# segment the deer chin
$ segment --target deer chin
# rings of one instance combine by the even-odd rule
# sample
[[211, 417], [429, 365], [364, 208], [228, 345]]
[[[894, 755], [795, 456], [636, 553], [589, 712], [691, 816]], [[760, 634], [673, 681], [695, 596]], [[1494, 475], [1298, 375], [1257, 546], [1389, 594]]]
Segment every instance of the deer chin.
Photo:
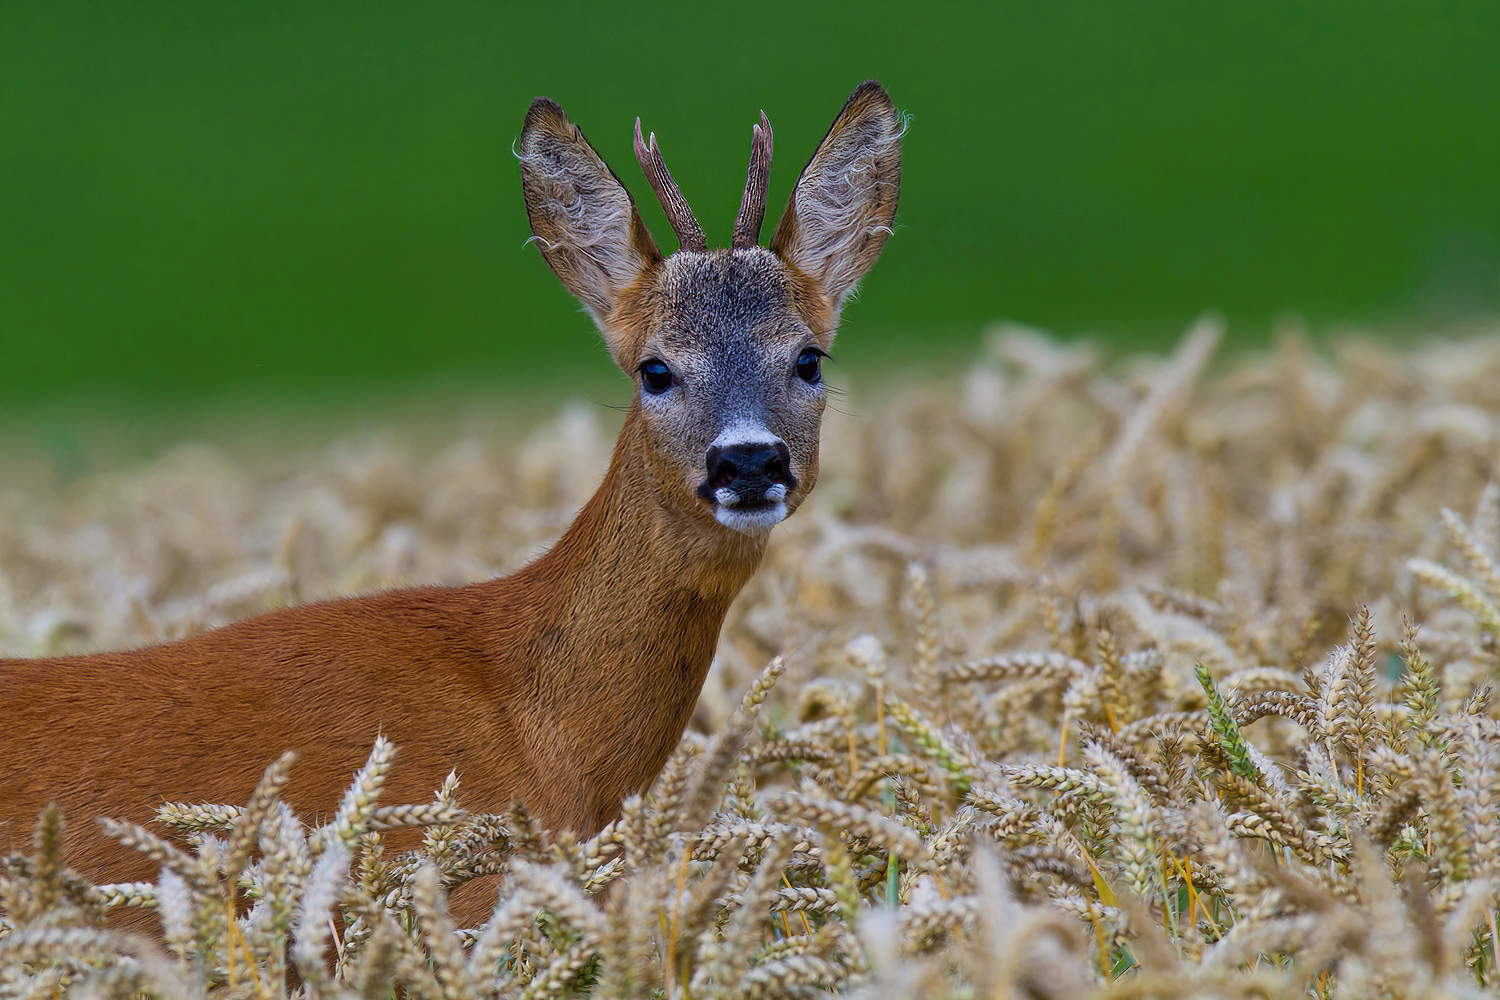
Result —
[[784, 501], [778, 500], [751, 507], [740, 506], [730, 507], [719, 504], [714, 505], [715, 516], [719, 523], [735, 531], [752, 536], [763, 536], [788, 516], [788, 510]]

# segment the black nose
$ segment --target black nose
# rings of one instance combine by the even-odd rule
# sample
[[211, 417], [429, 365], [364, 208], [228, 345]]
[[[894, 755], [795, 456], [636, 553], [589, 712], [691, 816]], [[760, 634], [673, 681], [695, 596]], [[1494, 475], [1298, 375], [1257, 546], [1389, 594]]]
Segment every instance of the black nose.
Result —
[[791, 490], [796, 488], [797, 482], [792, 472], [789, 450], [782, 441], [736, 444], [725, 447], [711, 446], [706, 453], [707, 477], [699, 492], [705, 499], [713, 497], [718, 490], [727, 488], [748, 500], [761, 500], [767, 488], [779, 484]]

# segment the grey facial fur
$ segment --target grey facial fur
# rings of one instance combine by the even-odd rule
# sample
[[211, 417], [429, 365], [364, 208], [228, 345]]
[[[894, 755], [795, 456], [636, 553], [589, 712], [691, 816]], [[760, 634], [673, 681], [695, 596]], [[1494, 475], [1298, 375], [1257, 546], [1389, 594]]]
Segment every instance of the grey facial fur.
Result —
[[752, 533], [767, 530], [801, 504], [816, 477], [818, 434], [827, 392], [821, 383], [810, 384], [797, 375], [797, 361], [803, 350], [820, 346], [791, 305], [789, 269], [773, 252], [758, 248], [675, 254], [665, 262], [654, 305], [659, 324], [642, 340], [636, 364], [653, 358], [666, 364], [674, 376], [671, 388], [661, 393], [642, 392], [642, 406], [653, 442], [670, 460], [684, 483], [696, 492], [705, 481], [708, 449], [736, 444], [783, 445], [791, 461], [786, 489], [766, 491], [766, 508], [740, 511], [716, 501], [716, 517], [727, 526]]

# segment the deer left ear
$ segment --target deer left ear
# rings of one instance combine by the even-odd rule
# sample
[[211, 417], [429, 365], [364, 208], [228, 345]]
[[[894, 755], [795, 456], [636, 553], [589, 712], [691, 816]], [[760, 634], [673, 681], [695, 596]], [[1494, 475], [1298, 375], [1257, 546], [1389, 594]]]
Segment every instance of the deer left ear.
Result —
[[899, 194], [902, 118], [884, 89], [872, 79], [855, 89], [802, 173], [770, 243], [770, 249], [799, 270], [819, 281], [838, 309], [878, 257], [891, 231]]
[[663, 259], [625, 188], [559, 106], [546, 98], [537, 98], [528, 111], [518, 145], [525, 203], [535, 240], [548, 264], [592, 315], [614, 353], [620, 349], [607, 322], [623, 290], [635, 282]]

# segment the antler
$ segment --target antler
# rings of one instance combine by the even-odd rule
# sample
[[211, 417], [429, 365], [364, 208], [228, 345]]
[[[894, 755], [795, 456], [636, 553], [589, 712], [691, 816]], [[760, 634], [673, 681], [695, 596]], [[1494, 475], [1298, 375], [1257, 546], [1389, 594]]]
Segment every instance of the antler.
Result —
[[635, 124], [635, 152], [650, 184], [657, 196], [674, 231], [678, 237], [681, 249], [701, 252], [707, 249], [706, 239], [702, 229], [666, 166], [653, 133], [648, 142], [642, 136], [640, 120], [638, 117]]
[[752, 126], [752, 147], [745, 188], [739, 213], [733, 230], [732, 247], [736, 249], [752, 247], [757, 245], [764, 217], [769, 179], [769, 170], [773, 152], [773, 135], [768, 119], [762, 110], [760, 124]]

